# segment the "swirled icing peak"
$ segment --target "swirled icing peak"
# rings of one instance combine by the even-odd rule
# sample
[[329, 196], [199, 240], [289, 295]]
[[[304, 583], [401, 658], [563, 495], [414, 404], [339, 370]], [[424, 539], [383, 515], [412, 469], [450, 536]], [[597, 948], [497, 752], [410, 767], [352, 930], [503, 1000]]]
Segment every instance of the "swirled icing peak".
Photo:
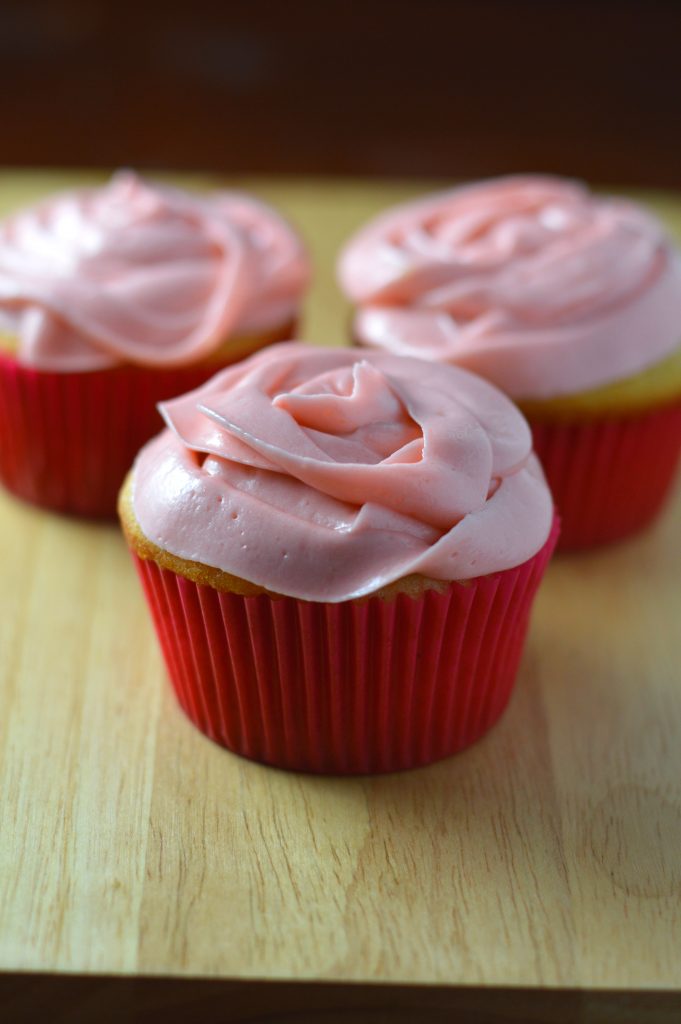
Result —
[[19, 358], [41, 369], [90, 370], [126, 362], [150, 366], [175, 366], [202, 360], [232, 335], [279, 326], [294, 316], [309, 275], [308, 259], [296, 234], [270, 207], [241, 193], [224, 191], [202, 196], [143, 181], [130, 172], [120, 172], [103, 188], [86, 188], [58, 195], [14, 215], [0, 224], [0, 325], [19, 335]]
[[527, 176], [502, 178], [459, 188], [395, 208], [370, 222], [346, 245], [339, 262], [339, 279], [348, 296], [360, 306], [354, 325], [358, 342], [392, 352], [457, 363], [482, 374], [516, 398], [545, 398], [591, 388], [634, 374], [669, 354], [681, 341], [681, 262], [660, 224], [644, 209], [624, 199], [596, 197], [579, 183], [549, 177]]
[[180, 557], [212, 566], [275, 592], [309, 600], [336, 602], [364, 595], [413, 572], [442, 580], [465, 579], [518, 565], [540, 550], [550, 531], [553, 503], [531, 446], [530, 430], [520, 412], [497, 389], [466, 371], [411, 358], [293, 343], [273, 346], [220, 373], [201, 388], [160, 406], [168, 428], [140, 452], [133, 475], [133, 507], [142, 532], [154, 543]]

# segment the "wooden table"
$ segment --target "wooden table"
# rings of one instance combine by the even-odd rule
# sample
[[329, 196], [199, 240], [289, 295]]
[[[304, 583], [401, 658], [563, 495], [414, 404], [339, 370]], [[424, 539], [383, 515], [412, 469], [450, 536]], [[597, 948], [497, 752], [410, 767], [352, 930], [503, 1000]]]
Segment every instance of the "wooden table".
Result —
[[[8, 1021], [29, 1020], [40, 1006], [46, 1021], [129, 1020], [179, 1020], [199, 1006], [204, 1020], [552, 1022], [681, 1020], [681, 503], [678, 498], [649, 534], [601, 553], [556, 559], [541, 590], [515, 696], [499, 727], [469, 752], [428, 769], [386, 777], [342, 780], [286, 774], [241, 760], [207, 741], [184, 719], [171, 694], [137, 582], [118, 529], [60, 518], [0, 496], [0, 694], [0, 1001]], [[259, 181], [250, 185], [291, 215], [309, 239], [318, 267], [309, 309], [309, 339], [340, 342], [348, 318], [332, 278], [333, 255], [342, 239], [370, 212], [415, 190], [415, 186]], [[0, 177], [1, 211], [74, 178], [25, 174]], [[658, 197], [654, 204], [681, 230], [681, 200]]]

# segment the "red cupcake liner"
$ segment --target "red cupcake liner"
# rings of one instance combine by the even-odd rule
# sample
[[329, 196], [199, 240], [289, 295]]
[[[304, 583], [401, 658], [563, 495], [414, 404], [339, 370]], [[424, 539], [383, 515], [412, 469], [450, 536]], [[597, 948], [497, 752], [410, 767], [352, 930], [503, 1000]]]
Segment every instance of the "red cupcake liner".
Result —
[[[155, 405], [201, 385], [230, 362], [164, 370], [127, 366], [89, 372], [52, 372], [38, 370], [19, 363], [13, 355], [0, 352], [0, 483], [23, 500], [57, 511], [98, 518], [115, 516], [118, 491], [139, 449], [164, 426]], [[275, 340], [283, 340], [293, 333], [292, 324], [287, 326]]]
[[559, 550], [573, 550], [619, 540], [646, 527], [660, 511], [671, 488], [681, 453], [681, 401], [652, 411], [633, 415], [586, 420], [546, 421], [529, 419], [536, 452], [541, 461], [561, 519]]
[[421, 766], [453, 754], [475, 742], [496, 722], [508, 702], [519, 665], [533, 598], [557, 541], [558, 519], [541, 551], [519, 567], [449, 586], [443, 593], [430, 589], [417, 599], [401, 593], [389, 601], [378, 598], [331, 604], [262, 595], [248, 597], [216, 591], [132, 554], [149, 603], [170, 678], [181, 707], [196, 726], [210, 738], [240, 755], [282, 768], [318, 773], [343, 774], [387, 772]]

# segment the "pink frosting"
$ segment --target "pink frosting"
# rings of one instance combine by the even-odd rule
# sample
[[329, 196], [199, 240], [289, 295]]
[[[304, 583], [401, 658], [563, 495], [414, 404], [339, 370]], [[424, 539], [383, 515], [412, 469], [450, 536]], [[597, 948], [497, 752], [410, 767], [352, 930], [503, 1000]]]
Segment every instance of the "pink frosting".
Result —
[[83, 189], [59, 195], [9, 218], [0, 227], [0, 327], [19, 335], [19, 359], [44, 370], [91, 370], [124, 363], [169, 367], [196, 362], [209, 355], [231, 336], [265, 331], [294, 319], [310, 271], [300, 238], [270, 207], [236, 191], [202, 196], [144, 182], [129, 172], [118, 173], [104, 188]]
[[374, 220], [348, 243], [339, 261], [339, 279], [348, 296], [361, 307], [354, 323], [358, 342], [391, 352], [455, 363], [478, 372], [516, 398], [546, 398], [589, 389], [632, 375], [667, 356], [681, 342], [681, 262], [660, 224], [648, 212], [626, 200], [593, 196], [581, 184], [548, 177], [507, 177], [459, 188], [396, 208]]
[[294, 343], [274, 346], [217, 375], [203, 387], [161, 406], [167, 428], [138, 455], [133, 478], [133, 509], [143, 533], [160, 547], [180, 557], [216, 567], [279, 593], [309, 600], [335, 602], [358, 597], [414, 572], [442, 580], [465, 579], [518, 565], [536, 553], [547, 539], [552, 519], [552, 501], [537, 460], [531, 452], [531, 436], [525, 420], [509, 400], [488, 383], [463, 370], [414, 359]]

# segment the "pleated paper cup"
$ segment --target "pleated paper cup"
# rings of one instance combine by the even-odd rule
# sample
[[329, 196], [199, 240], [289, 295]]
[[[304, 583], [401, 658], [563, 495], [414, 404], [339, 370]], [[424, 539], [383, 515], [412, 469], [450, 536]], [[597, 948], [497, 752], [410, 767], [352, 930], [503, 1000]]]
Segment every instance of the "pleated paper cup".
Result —
[[574, 550], [620, 540], [647, 527], [660, 512], [671, 489], [681, 453], [681, 399], [673, 403], [641, 413], [599, 418], [542, 420], [528, 416], [533, 435], [534, 448], [541, 462], [561, 520], [559, 550]]
[[[145, 368], [127, 365], [98, 371], [80, 372], [53, 372], [35, 369], [19, 362], [13, 354], [0, 351], [0, 481], [10, 492], [27, 501], [52, 510], [94, 518], [114, 518], [119, 488], [139, 449], [163, 427], [156, 404], [199, 387], [221, 369], [235, 361], [229, 358], [176, 369]], [[290, 324], [262, 342], [280, 341], [291, 337], [296, 328]]]
[[192, 722], [211, 739], [242, 756], [282, 768], [315, 773], [344, 774], [389, 772], [425, 765], [463, 750], [486, 733], [507, 705], [517, 673], [534, 597], [560, 532], [556, 518], [545, 546], [521, 566], [460, 583], [454, 582], [444, 589], [424, 589], [416, 596], [406, 592], [333, 604], [263, 594], [245, 596], [197, 582], [132, 552], [153, 617], [167, 669], [179, 703]]

